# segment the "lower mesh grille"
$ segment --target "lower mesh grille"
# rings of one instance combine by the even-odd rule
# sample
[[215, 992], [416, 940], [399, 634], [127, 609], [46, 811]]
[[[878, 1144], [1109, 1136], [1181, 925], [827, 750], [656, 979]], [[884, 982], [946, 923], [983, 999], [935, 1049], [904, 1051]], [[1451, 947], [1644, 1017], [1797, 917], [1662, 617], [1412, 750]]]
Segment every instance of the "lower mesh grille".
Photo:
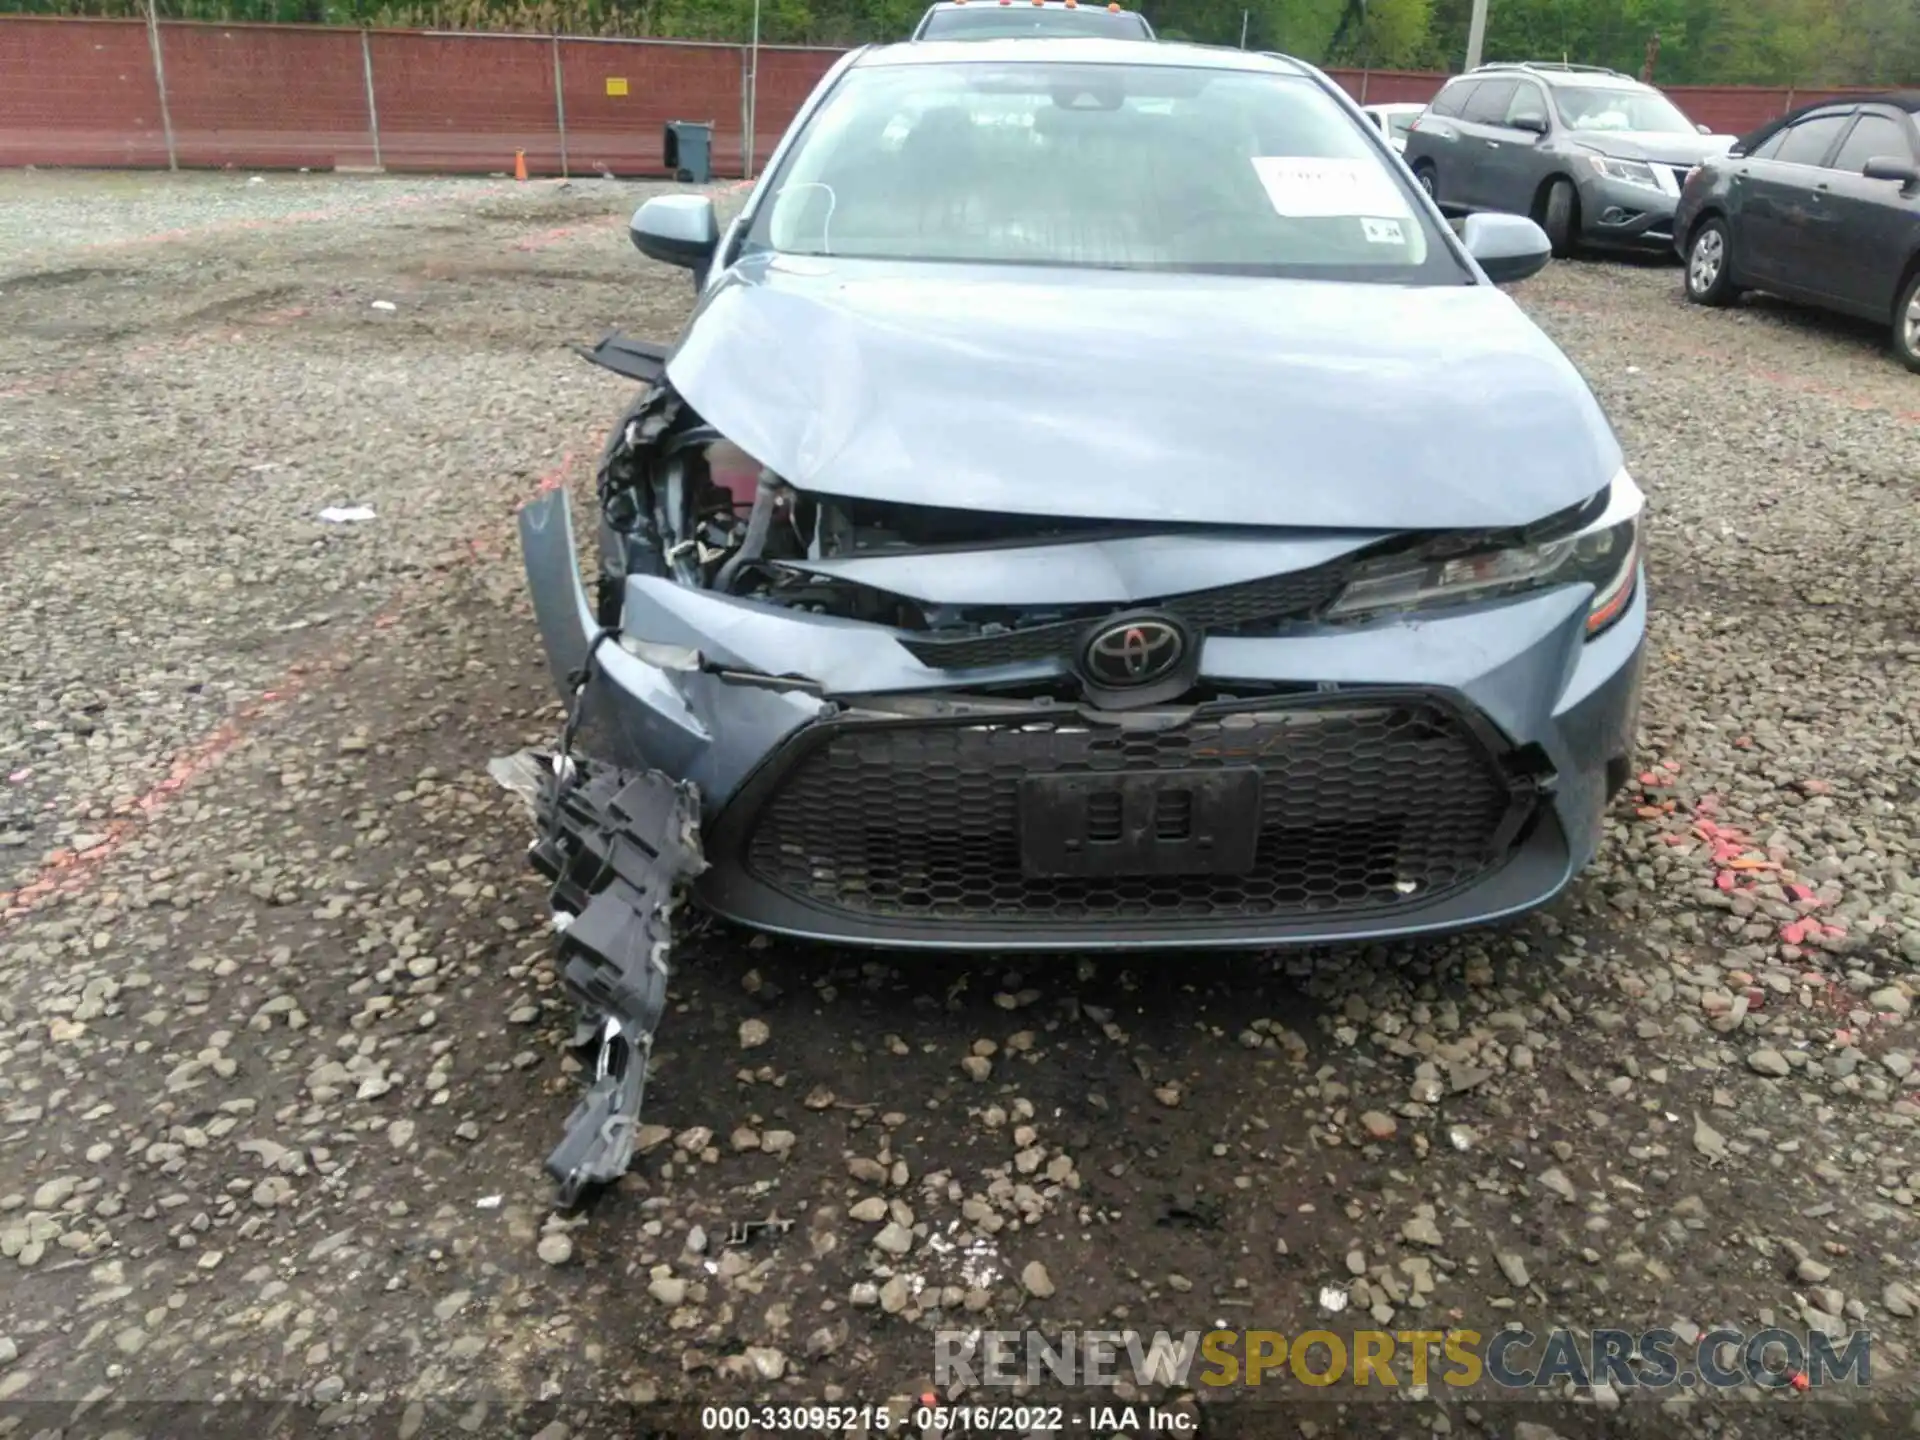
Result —
[[[847, 722], [808, 733], [774, 763], [784, 767], [751, 822], [743, 859], [757, 879], [795, 898], [874, 919], [1058, 921], [1140, 918], [1235, 921], [1390, 910], [1426, 901], [1486, 874], [1504, 859], [1525, 811], [1485, 743], [1462, 718], [1436, 700], [1217, 708], [1158, 731], [1091, 724], [1077, 715], [936, 721]], [[1021, 781], [1033, 776], [1248, 768], [1260, 771], [1259, 831], [1252, 865], [1244, 873], [1033, 878], [1022, 870]], [[1086, 802], [1089, 833], [1104, 820], [1095, 796]]]

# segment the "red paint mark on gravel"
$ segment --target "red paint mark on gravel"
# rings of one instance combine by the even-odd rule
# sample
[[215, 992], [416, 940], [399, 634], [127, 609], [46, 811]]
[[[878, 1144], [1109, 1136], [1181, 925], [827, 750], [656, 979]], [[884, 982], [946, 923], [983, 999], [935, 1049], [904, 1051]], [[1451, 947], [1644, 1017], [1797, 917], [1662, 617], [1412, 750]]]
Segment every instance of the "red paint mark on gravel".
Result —
[[105, 838], [84, 851], [64, 849], [51, 853], [36, 878], [11, 894], [0, 892], [0, 921], [10, 921], [26, 915], [51, 896], [84, 888], [91, 873], [152, 816], [198, 776], [215, 767], [244, 740], [252, 722], [298, 691], [302, 678], [290, 674], [277, 688], [239, 711], [176, 760], [164, 779], [136, 799], [101, 832]]
[[[1661, 762], [1640, 777], [1635, 816], [1655, 828], [1661, 841], [1702, 864], [1714, 889], [1726, 895], [1748, 897], [1755, 903], [1749, 918], [1769, 920], [1760, 903], [1769, 899], [1791, 906], [1796, 917], [1777, 925], [1783, 961], [1800, 961], [1808, 948], [1835, 949], [1830, 943], [1846, 939], [1847, 926], [1818, 919], [1812, 912], [1834, 903], [1841, 896], [1838, 883], [1828, 882], [1826, 895], [1797, 876], [1791, 851], [1780, 845], [1766, 845], [1743, 828], [1715, 819], [1722, 807], [1718, 796], [1706, 793], [1689, 801], [1672, 793], [1680, 768], [1671, 762]], [[1807, 778], [1794, 786], [1810, 794], [1832, 793], [1830, 782]], [[1746, 736], [1733, 741], [1739, 749]]]
[[[252, 736], [258, 724], [304, 690], [308, 674], [329, 667], [343, 657], [341, 647], [320, 657], [298, 662], [262, 693], [177, 757], [164, 778], [131, 802], [99, 832], [104, 838], [83, 851], [64, 849], [51, 853], [33, 878], [13, 892], [0, 892], [0, 933], [53, 897], [78, 893], [92, 883], [101, 865], [185, 788], [220, 765]], [[376, 631], [392, 628], [405, 606], [429, 586], [421, 580], [400, 589], [371, 623]], [[534, 497], [547, 494], [565, 484], [577, 451], [571, 448], [533, 482]], [[483, 535], [468, 540], [468, 552], [477, 559], [497, 553]]]
[[[441, 195], [408, 195], [360, 204], [343, 204], [271, 216], [234, 219], [128, 237], [118, 237], [75, 247], [83, 252], [136, 247], [202, 237], [271, 229], [281, 225], [315, 223], [406, 209], [442, 199]], [[496, 183], [486, 188], [499, 189]]]
[[[114, 359], [121, 363], [136, 362], [159, 355], [174, 355], [188, 353], [216, 342], [224, 336], [235, 342], [245, 338], [243, 329], [201, 331], [137, 347], [115, 356], [110, 353], [35, 379], [0, 388], [0, 401], [50, 391], [91, 372], [101, 360]], [[289, 306], [260, 312], [243, 318], [237, 323], [252, 328], [285, 326], [312, 313], [306, 306]]]
[[558, 227], [534, 236], [527, 237], [516, 243], [515, 248], [520, 251], [529, 252], [540, 250], [582, 234], [610, 228], [626, 222], [626, 217], [618, 215], [606, 215], [584, 222]]

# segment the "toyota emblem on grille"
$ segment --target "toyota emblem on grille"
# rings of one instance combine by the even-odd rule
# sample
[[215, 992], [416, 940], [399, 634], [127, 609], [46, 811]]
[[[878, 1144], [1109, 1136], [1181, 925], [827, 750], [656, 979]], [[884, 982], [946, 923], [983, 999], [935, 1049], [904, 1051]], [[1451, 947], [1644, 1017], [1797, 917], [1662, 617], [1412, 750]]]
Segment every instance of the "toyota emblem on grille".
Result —
[[1131, 687], [1149, 684], [1168, 676], [1180, 663], [1186, 651], [1186, 639], [1181, 629], [1163, 620], [1141, 617], [1113, 623], [1095, 632], [1086, 645], [1081, 661], [1089, 680], [1108, 687]]

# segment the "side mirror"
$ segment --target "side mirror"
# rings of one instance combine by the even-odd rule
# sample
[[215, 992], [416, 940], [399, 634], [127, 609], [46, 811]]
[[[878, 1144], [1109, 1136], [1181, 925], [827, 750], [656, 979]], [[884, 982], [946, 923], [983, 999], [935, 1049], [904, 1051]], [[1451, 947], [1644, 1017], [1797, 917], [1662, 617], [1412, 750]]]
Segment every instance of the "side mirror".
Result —
[[1490, 279], [1498, 283], [1512, 283], [1531, 277], [1545, 267], [1552, 255], [1550, 240], [1538, 224], [1526, 217], [1494, 212], [1468, 214], [1459, 230], [1464, 247]]
[[1888, 156], [1876, 156], [1868, 159], [1863, 167], [1864, 178], [1897, 182], [1904, 186], [1920, 181], [1920, 170], [1910, 161]]
[[1531, 133], [1537, 136], [1543, 136], [1548, 133], [1549, 126], [1545, 116], [1524, 115], [1514, 118], [1511, 122], [1512, 128]]
[[702, 195], [672, 194], [650, 198], [636, 210], [630, 223], [630, 238], [641, 253], [661, 262], [699, 272], [704, 269], [718, 248], [719, 228], [712, 200]]

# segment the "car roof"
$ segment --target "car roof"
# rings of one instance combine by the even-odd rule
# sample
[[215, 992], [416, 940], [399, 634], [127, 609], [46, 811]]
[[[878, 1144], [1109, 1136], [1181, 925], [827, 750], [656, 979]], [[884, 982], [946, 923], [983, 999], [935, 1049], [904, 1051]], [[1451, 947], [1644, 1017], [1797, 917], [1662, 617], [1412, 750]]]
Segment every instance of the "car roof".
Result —
[[1457, 76], [1448, 83], [1505, 76], [1527, 75], [1552, 87], [1566, 85], [1591, 88], [1643, 89], [1651, 87], [1632, 76], [1597, 67], [1570, 66], [1559, 63], [1521, 62], [1491, 62]]
[[1137, 40], [1102, 37], [1015, 37], [967, 40], [926, 40], [875, 45], [857, 53], [850, 63], [855, 68], [896, 65], [1001, 62], [1099, 63], [1212, 69], [1298, 76], [1309, 74], [1308, 66], [1285, 56], [1223, 47], [1167, 42], [1144, 45]]
[[1920, 89], [1879, 92], [1839, 94], [1808, 102], [1747, 132], [1736, 142], [1740, 150], [1749, 151], [1763, 144], [1780, 130], [1815, 112], [1840, 107], [1875, 105], [1899, 109], [1913, 115], [1920, 115]]
[[[1029, 8], [1061, 9], [1070, 8], [1109, 13], [1109, 4], [1104, 0], [1075, 0], [1070, 7], [1065, 0], [1018, 0], [1019, 4]], [[928, 13], [1000, 8], [995, 0], [938, 0], [928, 7]], [[1132, 14], [1139, 13], [1128, 6], [1120, 6], [1117, 13]]]
[[1901, 90], [1873, 93], [1852, 93], [1835, 95], [1803, 105], [1782, 119], [1792, 119], [1810, 111], [1837, 105], [1877, 105], [1900, 109], [1913, 114], [1920, 114], [1920, 90]]
[[1360, 107], [1366, 110], [1388, 111], [1423, 110], [1427, 108], [1427, 102], [1371, 102]]

